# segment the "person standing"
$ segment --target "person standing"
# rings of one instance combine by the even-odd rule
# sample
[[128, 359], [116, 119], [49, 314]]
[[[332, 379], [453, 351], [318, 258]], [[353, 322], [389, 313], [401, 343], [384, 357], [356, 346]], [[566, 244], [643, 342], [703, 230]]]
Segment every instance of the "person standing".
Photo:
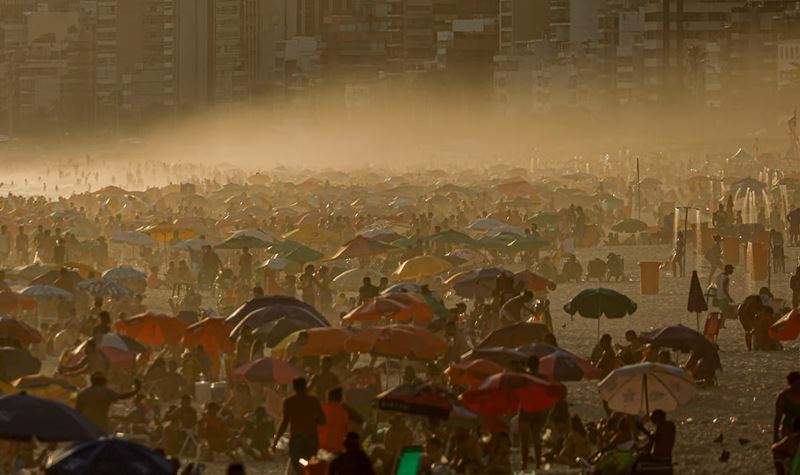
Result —
[[242, 281], [249, 283], [252, 277], [252, 269], [253, 257], [248, 248], [244, 247], [240, 256], [239, 261], [239, 276]]
[[20, 265], [24, 265], [28, 263], [29, 257], [29, 238], [25, 233], [24, 226], [20, 226], [17, 236], [16, 235], [15, 249], [18, 262]]
[[713, 236], [714, 243], [705, 254], [705, 260], [709, 263], [710, 267], [708, 281], [709, 285], [713, 280], [715, 272], [723, 267], [723, 253], [721, 245], [721, 238], [718, 234]]
[[364, 451], [361, 446], [359, 434], [351, 432], [346, 435], [344, 442], [345, 452], [337, 456], [331, 463], [328, 473], [330, 475], [348, 475], [352, 474], [365, 475], [374, 475], [375, 472], [369, 457]]
[[[547, 421], [549, 410], [530, 412], [520, 409], [518, 417], [519, 419], [519, 430], [521, 450], [521, 467], [522, 471], [526, 471], [528, 466], [530, 445], [532, 444], [534, 449], [535, 462], [535, 466], [538, 470], [541, 464], [542, 450], [542, 432]], [[528, 360], [527, 365], [527, 373], [538, 378], [543, 378], [539, 373], [539, 358], [535, 356], [531, 356]]]
[[107, 381], [103, 372], [96, 372], [91, 375], [90, 381], [91, 385], [78, 393], [76, 403], [76, 410], [85, 416], [93, 423], [105, 433], [109, 433], [109, 425], [108, 416], [110, 405], [118, 401], [131, 398], [138, 393], [141, 385], [138, 380], [134, 380], [134, 390], [123, 393], [118, 393], [106, 387]]
[[305, 378], [295, 378], [292, 383], [295, 394], [284, 399], [283, 404], [283, 417], [275, 434], [272, 445], [273, 451], [277, 446], [278, 442], [288, 429], [290, 433], [288, 446], [289, 458], [286, 470], [287, 475], [301, 475], [303, 470], [299, 460], [304, 459], [308, 460], [316, 454], [319, 447], [317, 428], [325, 423], [325, 418], [322, 408], [318, 399], [307, 393], [307, 383]]
[[730, 294], [730, 277], [734, 271], [734, 267], [729, 264], [724, 267], [723, 272], [719, 274], [715, 282], [716, 294], [714, 300], [714, 302], [720, 310], [724, 326], [724, 320], [729, 319], [734, 317], [734, 301]]

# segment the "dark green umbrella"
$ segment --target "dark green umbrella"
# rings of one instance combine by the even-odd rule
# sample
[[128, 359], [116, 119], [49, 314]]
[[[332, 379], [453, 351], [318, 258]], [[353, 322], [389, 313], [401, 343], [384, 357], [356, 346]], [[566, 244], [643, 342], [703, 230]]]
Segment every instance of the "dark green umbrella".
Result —
[[502, 239], [485, 236], [477, 240], [475, 244], [475, 247], [488, 250], [504, 251], [508, 250], [508, 245], [510, 241], [504, 240]]
[[550, 245], [550, 242], [538, 236], [527, 236], [516, 239], [507, 245], [508, 250], [511, 252], [522, 252], [535, 251]]
[[301, 246], [285, 254], [278, 254], [281, 256], [289, 260], [302, 264], [319, 260], [323, 257], [322, 253], [306, 246], [301, 245]]
[[440, 232], [424, 238], [425, 241], [433, 242], [437, 242], [449, 244], [468, 245], [475, 245], [475, 240], [462, 232], [451, 230]]
[[535, 215], [528, 219], [528, 223], [544, 226], [551, 224], [555, 224], [561, 221], [561, 216], [559, 213], [545, 212], [540, 212], [535, 214]]
[[413, 247], [417, 244], [417, 240], [416, 239], [408, 238], [401, 238], [391, 242], [392, 245], [403, 248], [409, 248]]
[[584, 317], [598, 320], [598, 335], [600, 317], [605, 316], [610, 319], [618, 319], [635, 312], [637, 308], [636, 303], [626, 296], [616, 291], [605, 288], [591, 288], [582, 291], [574, 297], [563, 307], [565, 311], [573, 317], [576, 313]]
[[272, 246], [272, 244], [268, 242], [253, 236], [241, 235], [232, 237], [215, 246], [216, 249], [220, 249], [227, 250], [248, 248], [251, 249], [257, 249], [268, 248]]
[[642, 221], [635, 219], [631, 218], [627, 218], [620, 221], [613, 225], [611, 229], [616, 232], [627, 233], [637, 233], [645, 231], [648, 229], [648, 225]]
[[271, 253], [278, 254], [286, 254], [300, 247], [305, 247], [304, 245], [298, 242], [290, 240], [286, 240], [279, 243], [272, 245], [268, 249]]
[[705, 294], [703, 290], [696, 270], [692, 272], [692, 274], [687, 305], [687, 310], [696, 314], [697, 325], [697, 329], [699, 332], [699, 323], [700, 313], [708, 311], [708, 307]]

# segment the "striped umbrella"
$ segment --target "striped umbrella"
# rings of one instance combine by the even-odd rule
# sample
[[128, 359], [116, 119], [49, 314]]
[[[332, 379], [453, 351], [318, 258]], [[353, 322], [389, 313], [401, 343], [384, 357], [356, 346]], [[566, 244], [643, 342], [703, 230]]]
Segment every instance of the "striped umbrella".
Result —
[[100, 279], [92, 279], [79, 283], [78, 287], [87, 291], [92, 295], [96, 297], [111, 297], [115, 298], [120, 297], [132, 297], [133, 293], [130, 289], [119, 284], [112, 280], [102, 278]]

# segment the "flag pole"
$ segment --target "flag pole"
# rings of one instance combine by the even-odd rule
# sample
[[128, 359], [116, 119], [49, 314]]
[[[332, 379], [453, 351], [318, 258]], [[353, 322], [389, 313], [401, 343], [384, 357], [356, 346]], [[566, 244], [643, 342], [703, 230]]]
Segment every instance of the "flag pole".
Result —
[[638, 219], [641, 220], [641, 189], [640, 168], [640, 164], [638, 156], [636, 159], [637, 189], [637, 203]]

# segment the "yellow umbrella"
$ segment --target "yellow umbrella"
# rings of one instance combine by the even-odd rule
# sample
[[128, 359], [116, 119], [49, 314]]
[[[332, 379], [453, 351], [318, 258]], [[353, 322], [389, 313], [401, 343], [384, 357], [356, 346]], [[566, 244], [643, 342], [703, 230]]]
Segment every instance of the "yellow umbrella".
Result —
[[78, 390], [65, 381], [41, 375], [29, 375], [15, 380], [13, 388], [15, 392], [24, 391], [29, 394], [38, 397], [65, 403], [68, 403]]
[[146, 226], [137, 230], [147, 234], [157, 241], [166, 242], [170, 242], [177, 233], [178, 240], [187, 240], [196, 236], [196, 232], [191, 229], [183, 228], [170, 223], [162, 222], [162, 223]]
[[302, 226], [282, 236], [284, 239], [291, 240], [307, 244], [316, 244], [329, 242], [339, 240], [340, 236], [334, 232], [319, 228], [315, 226]]
[[423, 277], [434, 276], [445, 272], [453, 267], [451, 263], [444, 259], [436, 256], [428, 255], [424, 255], [412, 258], [402, 263], [393, 274], [401, 280], [412, 280]]

